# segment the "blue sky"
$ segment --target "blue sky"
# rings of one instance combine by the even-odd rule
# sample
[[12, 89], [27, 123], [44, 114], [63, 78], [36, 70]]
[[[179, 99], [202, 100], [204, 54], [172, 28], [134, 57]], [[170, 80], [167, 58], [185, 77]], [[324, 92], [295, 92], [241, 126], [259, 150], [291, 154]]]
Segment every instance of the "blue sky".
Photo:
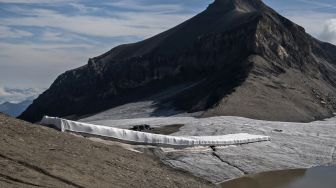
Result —
[[[0, 97], [6, 95], [6, 88], [47, 88], [58, 75], [67, 70], [86, 64], [89, 57], [97, 56], [120, 44], [138, 41], [161, 32], [193, 16], [206, 8], [213, 0], [103, 0], [0, 0]], [[336, 0], [264, 0], [264, 2], [288, 18], [305, 27], [307, 31], [319, 39], [336, 44]]]

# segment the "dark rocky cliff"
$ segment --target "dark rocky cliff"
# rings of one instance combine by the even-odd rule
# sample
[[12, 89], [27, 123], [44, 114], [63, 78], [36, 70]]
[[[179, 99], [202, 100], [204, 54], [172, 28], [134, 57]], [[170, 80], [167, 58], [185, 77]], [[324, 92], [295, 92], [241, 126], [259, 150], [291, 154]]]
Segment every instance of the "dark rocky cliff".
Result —
[[58, 116], [83, 115], [94, 113], [119, 105], [146, 97], [172, 86], [180, 84], [188, 84], [192, 86], [179, 93], [160, 102], [168, 103], [176, 108], [187, 111], [205, 111], [204, 116], [223, 115], [235, 115], [261, 119], [292, 121], [308, 121], [331, 116], [335, 110], [336, 80], [336, 47], [330, 44], [321, 42], [308, 35], [304, 29], [278, 14], [259, 0], [217, 0], [203, 12], [183, 23], [165, 32], [141, 42], [119, 46], [100, 56], [90, 59], [87, 65], [60, 75], [47, 91], [42, 94], [20, 117], [30, 121], [37, 121], [44, 115]]

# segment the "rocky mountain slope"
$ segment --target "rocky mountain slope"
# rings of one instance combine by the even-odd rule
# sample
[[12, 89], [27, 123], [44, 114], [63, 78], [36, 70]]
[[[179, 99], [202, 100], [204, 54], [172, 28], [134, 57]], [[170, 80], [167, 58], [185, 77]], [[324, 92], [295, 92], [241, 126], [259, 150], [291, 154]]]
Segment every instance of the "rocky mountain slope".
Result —
[[79, 116], [94, 113], [133, 101], [137, 101], [171, 87], [179, 85], [187, 85], [185, 89], [157, 102], [157, 108], [171, 106], [176, 109], [189, 112], [204, 111], [203, 116], [228, 115], [241, 116], [260, 119], [288, 121], [309, 121], [332, 116], [336, 108], [336, 47], [330, 44], [322, 42], [307, 34], [303, 28], [283, 17], [267, 6], [260, 0], [215, 0], [206, 10], [187, 21], [167, 31], [146, 40], [137, 43], [121, 45], [102, 55], [88, 60], [88, 64], [60, 75], [47, 91], [42, 94], [20, 117], [25, 120], [34, 121], [40, 120], [43, 115], [60, 116]]
[[50, 128], [35, 125], [0, 114], [0, 187], [74, 187], [78, 188], [87, 187], [211, 187], [212, 185], [206, 182], [193, 177], [186, 173], [169, 168], [153, 157], [145, 154], [127, 150], [115, 145], [107, 145], [91, 141], [87, 139], [54, 130]]

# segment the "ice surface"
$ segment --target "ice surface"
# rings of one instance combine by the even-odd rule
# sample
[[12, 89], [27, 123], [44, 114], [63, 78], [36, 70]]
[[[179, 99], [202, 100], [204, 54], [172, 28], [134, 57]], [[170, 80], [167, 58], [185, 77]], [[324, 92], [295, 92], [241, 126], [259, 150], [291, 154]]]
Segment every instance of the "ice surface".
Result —
[[109, 118], [100, 118], [90, 123], [106, 125], [122, 128], [129, 128], [137, 124], [148, 124], [152, 126], [164, 126], [174, 124], [184, 124], [179, 131], [171, 135], [178, 136], [212, 136], [239, 133], [247, 133], [255, 135], [267, 135], [272, 138], [271, 142], [261, 142], [235, 146], [208, 148], [210, 147], [181, 149], [157, 148], [156, 153], [163, 162], [175, 168], [186, 170], [197, 176], [216, 183], [250, 174], [267, 171], [302, 168], [308, 168], [321, 165], [336, 165], [336, 118], [332, 118], [321, 121], [306, 123], [279, 122], [256, 120], [239, 117], [217, 117], [205, 118], [183, 117], [162, 117], [158, 118], [115, 119]]
[[251, 174], [268, 171], [289, 169], [308, 168], [315, 166], [326, 165], [336, 165], [336, 118], [332, 118], [321, 121], [306, 123], [279, 122], [256, 120], [239, 117], [217, 117], [205, 118], [183, 117], [167, 117], [151, 118], [121, 119], [115, 116], [112, 118], [107, 115], [95, 119], [79, 120], [85, 122], [127, 129], [139, 124], [147, 124], [153, 127], [157, 127], [175, 124], [184, 124], [179, 131], [169, 136], [183, 136], [187, 138], [194, 136], [213, 136], [240, 133], [247, 133], [253, 135], [266, 135], [271, 137], [271, 142], [259, 142], [247, 144], [231, 146], [218, 146], [214, 147], [204, 146], [181, 148], [156, 147], [155, 153], [164, 163], [173, 167], [185, 170], [197, 176], [208, 180], [212, 182], [217, 183], [230, 179], [240, 177], [246, 174]]

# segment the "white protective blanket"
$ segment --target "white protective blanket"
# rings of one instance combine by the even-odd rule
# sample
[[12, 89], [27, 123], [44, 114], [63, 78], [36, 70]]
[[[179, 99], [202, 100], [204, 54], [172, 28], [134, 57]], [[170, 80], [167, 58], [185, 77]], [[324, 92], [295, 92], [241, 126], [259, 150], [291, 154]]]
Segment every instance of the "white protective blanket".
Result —
[[256, 135], [252, 135], [245, 133], [223, 135], [213, 136], [172, 136], [156, 134], [135, 131], [117, 128], [111, 127], [78, 122], [59, 118], [45, 116], [42, 120], [40, 124], [51, 125], [56, 127], [62, 131], [68, 131], [72, 132], [83, 133], [107, 137], [128, 141], [140, 143], [153, 144], [171, 145], [178, 146], [206, 146], [231, 145], [253, 143], [253, 142], [270, 141], [270, 137], [266, 136]]

